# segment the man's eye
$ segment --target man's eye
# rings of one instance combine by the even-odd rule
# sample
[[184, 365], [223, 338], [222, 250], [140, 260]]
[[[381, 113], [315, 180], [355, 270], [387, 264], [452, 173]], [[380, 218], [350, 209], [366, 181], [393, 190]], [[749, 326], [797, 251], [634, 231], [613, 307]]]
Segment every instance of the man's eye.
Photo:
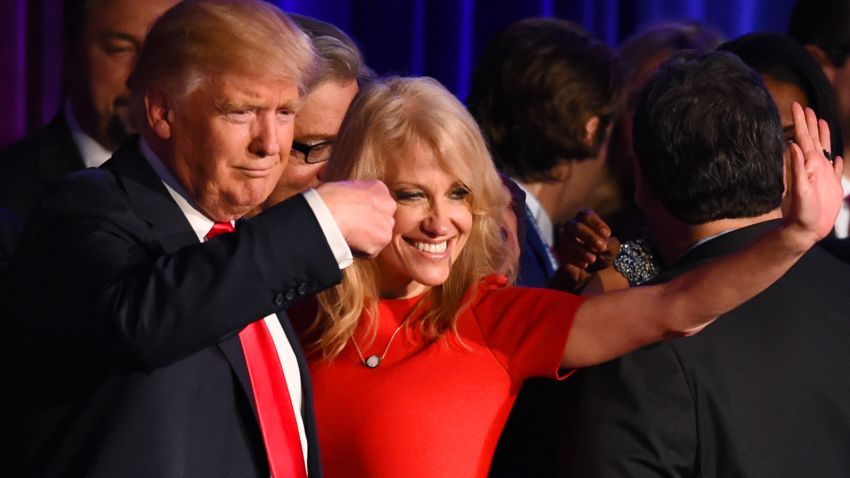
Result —
[[104, 46], [104, 51], [109, 55], [132, 54], [136, 54], [136, 49], [134, 45], [130, 43], [106, 43]]
[[233, 110], [225, 113], [225, 117], [228, 121], [236, 123], [240, 123], [247, 122], [251, 117], [253, 113], [249, 110]]

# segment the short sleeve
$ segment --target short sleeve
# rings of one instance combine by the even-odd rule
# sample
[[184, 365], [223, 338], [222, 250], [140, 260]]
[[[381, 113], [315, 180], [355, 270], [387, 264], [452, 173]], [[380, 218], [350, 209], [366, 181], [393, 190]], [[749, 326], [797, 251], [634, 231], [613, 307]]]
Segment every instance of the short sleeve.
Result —
[[576, 312], [585, 299], [566, 293], [544, 289], [501, 287], [497, 280], [489, 279], [482, 284], [479, 295], [473, 306], [473, 312], [487, 344], [498, 361], [503, 365], [514, 380], [521, 381], [530, 377], [563, 378], [558, 372], [565, 346]]

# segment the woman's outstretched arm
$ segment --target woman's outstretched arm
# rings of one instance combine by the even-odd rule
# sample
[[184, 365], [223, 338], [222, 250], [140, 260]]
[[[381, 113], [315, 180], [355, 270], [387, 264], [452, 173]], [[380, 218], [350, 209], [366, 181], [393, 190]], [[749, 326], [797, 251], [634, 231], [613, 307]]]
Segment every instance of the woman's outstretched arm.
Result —
[[810, 108], [805, 111], [795, 102], [793, 111], [795, 130], [795, 143], [791, 145], [792, 169], [789, 192], [792, 197], [791, 209], [780, 226], [746, 249], [695, 269], [665, 284], [617, 291], [589, 298], [578, 310], [562, 359], [563, 367], [583, 367], [607, 361], [647, 344], [670, 337], [696, 334], [719, 316], [752, 298], [775, 282], [811, 247], [830, 232], [843, 198], [843, 192], [840, 184], [843, 162], [839, 156], [832, 165], [824, 155], [822, 144], [829, 144], [829, 133], [825, 122], [817, 120]]

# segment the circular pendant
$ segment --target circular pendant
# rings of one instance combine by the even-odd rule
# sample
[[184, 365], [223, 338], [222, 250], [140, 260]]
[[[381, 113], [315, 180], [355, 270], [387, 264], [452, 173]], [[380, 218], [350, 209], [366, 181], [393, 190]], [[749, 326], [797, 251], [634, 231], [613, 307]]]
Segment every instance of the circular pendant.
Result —
[[364, 362], [367, 367], [371, 368], [375, 368], [379, 366], [381, 362], [381, 358], [376, 355], [372, 355], [367, 358], [365, 362]]

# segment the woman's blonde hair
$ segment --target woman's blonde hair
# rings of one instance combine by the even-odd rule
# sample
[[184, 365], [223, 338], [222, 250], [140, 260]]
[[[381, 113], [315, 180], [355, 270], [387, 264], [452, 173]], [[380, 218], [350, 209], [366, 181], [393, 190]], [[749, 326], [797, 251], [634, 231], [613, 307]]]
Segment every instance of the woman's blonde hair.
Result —
[[[482, 278], [497, 271], [506, 253], [500, 227], [500, 214], [508, 205], [509, 197], [494, 167], [477, 124], [461, 103], [437, 81], [429, 78], [411, 78], [393, 77], [372, 83], [353, 103], [344, 121], [323, 179], [329, 181], [347, 179], [384, 179], [388, 162], [401, 159], [409, 148], [417, 144], [431, 149], [443, 168], [470, 189], [469, 205], [473, 215], [473, 223], [465, 246], [452, 266], [447, 282], [431, 289], [420, 305], [424, 313], [416, 314], [419, 327], [427, 338], [436, 338], [449, 331], [455, 331], [456, 319], [467, 291]], [[322, 334], [315, 347], [331, 360], [340, 353], [353, 334], [361, 317], [369, 321], [373, 336], [377, 327], [376, 314], [380, 271], [372, 260], [356, 259], [354, 265], [345, 270], [341, 285], [319, 294], [319, 313], [315, 327]]]

